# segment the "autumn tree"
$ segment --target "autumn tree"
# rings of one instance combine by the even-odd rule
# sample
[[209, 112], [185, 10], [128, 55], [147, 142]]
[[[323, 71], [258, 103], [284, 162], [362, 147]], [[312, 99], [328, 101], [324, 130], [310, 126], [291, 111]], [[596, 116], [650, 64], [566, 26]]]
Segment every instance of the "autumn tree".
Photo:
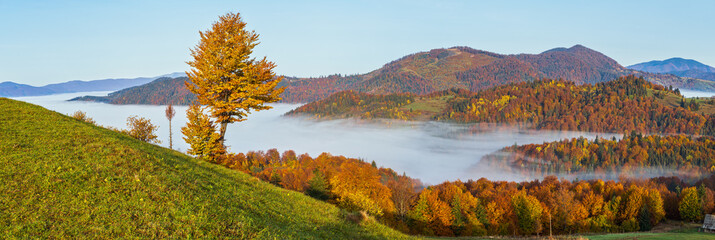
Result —
[[680, 215], [682, 219], [694, 222], [700, 220], [702, 217], [702, 208], [701, 199], [695, 187], [684, 188], [681, 194], [681, 199], [679, 205], [679, 209]]
[[149, 121], [151, 120], [141, 117], [135, 116], [131, 116], [127, 118], [127, 125], [129, 129], [124, 132], [136, 139], [146, 142], [153, 143], [160, 143], [156, 134], [156, 131], [159, 127], [154, 125]]
[[387, 212], [394, 213], [394, 204], [391, 200], [391, 194], [390, 189], [380, 183], [380, 178], [378, 170], [366, 164], [346, 161], [340, 165], [340, 170], [329, 178], [329, 184], [332, 188], [331, 191], [337, 198], [338, 205], [353, 211], [365, 211], [371, 215], [380, 216]]
[[193, 68], [186, 73], [191, 82], [185, 82], [186, 87], [197, 96], [197, 100], [203, 105], [208, 105], [210, 114], [219, 125], [219, 142], [223, 145], [227, 124], [244, 121], [251, 110], [257, 111], [269, 109], [272, 107], [264, 104], [279, 101], [284, 88], [275, 88], [282, 78], [276, 77], [273, 71], [275, 64], [264, 58], [260, 60], [251, 57], [254, 47], [258, 45], [258, 34], [253, 31], [246, 30], [246, 25], [238, 13], [229, 13], [219, 17], [218, 21], [213, 24], [211, 29], [200, 33], [200, 42], [191, 52], [194, 61], [186, 62]]
[[219, 156], [225, 153], [225, 149], [219, 140], [219, 136], [215, 129], [215, 125], [207, 114], [203, 113], [202, 107], [195, 104], [190, 106], [187, 112], [188, 123], [181, 130], [184, 136], [184, 140], [188, 143], [190, 147], [187, 152], [198, 157], [211, 162], [215, 162]]
[[165, 115], [166, 117], [169, 121], [169, 145], [170, 149], [173, 149], [173, 141], [172, 124], [172, 120], [175, 115], [175, 111], [171, 103], [166, 107], [165, 111]]
[[91, 118], [87, 116], [85, 112], [81, 111], [76, 111], [70, 116], [78, 120], [92, 124], [96, 124], [96, 122]]

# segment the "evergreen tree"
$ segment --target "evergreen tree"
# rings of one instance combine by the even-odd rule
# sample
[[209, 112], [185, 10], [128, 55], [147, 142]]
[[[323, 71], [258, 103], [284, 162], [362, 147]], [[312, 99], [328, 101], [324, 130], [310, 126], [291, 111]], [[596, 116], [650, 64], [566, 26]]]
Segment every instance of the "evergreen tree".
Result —
[[690, 187], [682, 190], [681, 199], [678, 208], [682, 219], [693, 222], [700, 220], [702, 217], [702, 208], [701, 199], [695, 187]]
[[329, 185], [327, 180], [322, 172], [317, 169], [314, 169], [312, 178], [308, 182], [308, 187], [305, 192], [310, 196], [317, 199], [322, 200], [329, 200]]

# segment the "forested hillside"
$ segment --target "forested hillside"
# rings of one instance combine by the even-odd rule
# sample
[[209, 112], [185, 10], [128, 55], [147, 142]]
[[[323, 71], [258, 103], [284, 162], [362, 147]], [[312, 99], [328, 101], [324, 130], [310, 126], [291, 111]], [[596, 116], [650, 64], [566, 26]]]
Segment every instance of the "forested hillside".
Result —
[[107, 96], [85, 96], [72, 99], [69, 101], [91, 101], [108, 103], [113, 104], [131, 104], [160, 105], [170, 104], [177, 105], [188, 105], [197, 98], [185, 87], [184, 82], [189, 79], [185, 77], [171, 78], [163, 77], [146, 84], [121, 90], [111, 93]]
[[549, 175], [553, 175], [577, 177], [579, 176], [598, 179], [616, 179], [622, 176], [642, 176], [665, 175], [679, 176], [684, 179], [697, 180], [715, 173], [715, 139], [711, 137], [694, 137], [679, 135], [660, 136], [656, 135], [643, 136], [634, 132], [618, 140], [598, 138], [594, 140], [590, 140], [583, 138], [567, 139], [562, 141], [506, 147], [502, 151], [485, 157], [480, 160], [479, 166], [497, 168], [505, 172], [517, 173], [522, 176], [527, 176], [539, 178]]
[[[298, 155], [292, 151], [286, 151], [281, 155], [275, 148], [264, 152], [252, 152], [230, 155], [217, 161], [221, 165], [251, 174], [263, 180], [284, 188], [299, 191], [349, 210], [361, 210], [378, 218], [381, 222], [401, 231], [412, 234], [446, 236], [519, 235], [544, 235], [551, 231], [555, 234], [567, 234], [591, 232], [616, 232], [649, 230], [665, 219], [691, 221], [700, 219], [703, 213], [712, 213], [715, 209], [715, 175], [692, 184], [686, 183], [675, 177], [644, 180], [631, 180], [624, 178], [617, 182], [600, 180], [576, 181], [560, 180], [552, 176], [529, 182], [490, 181], [486, 179], [448, 182], [426, 188], [417, 180], [385, 168], [356, 159], [324, 153], [314, 158], [306, 154]], [[668, 157], [668, 152], [655, 157]], [[687, 162], [682, 162], [680, 167], [686, 168]]]
[[425, 119], [463, 123], [494, 123], [520, 125], [538, 129], [572, 130], [596, 132], [608, 132], [623, 133], [634, 131], [641, 133], [682, 133], [698, 135], [715, 135], [715, 100], [685, 99], [674, 90], [650, 83], [639, 77], [627, 76], [610, 82], [580, 85], [567, 81], [546, 79], [498, 86], [475, 93], [463, 90], [449, 90], [418, 96], [409, 94], [372, 95], [352, 92], [341, 92], [323, 100], [304, 105], [287, 114], [306, 114], [321, 118], [340, 118], [349, 117], [372, 118], [389, 118], [409, 120], [421, 120]]
[[282, 96], [284, 102], [309, 102], [321, 99], [336, 92], [347, 90], [376, 94], [402, 93], [425, 94], [431, 92], [456, 88], [477, 91], [504, 84], [515, 83], [543, 78], [566, 79], [574, 82], [578, 85], [588, 83], [592, 84], [609, 81], [627, 75], [642, 76], [648, 81], [662, 85], [683, 88], [715, 91], [715, 82], [679, 77], [672, 75], [641, 72], [625, 68], [612, 59], [601, 53], [580, 45], [576, 45], [570, 48], [557, 48], [538, 54], [503, 55], [465, 47], [455, 47], [447, 49], [435, 49], [406, 56], [385, 65], [381, 68], [365, 74], [346, 76], [335, 75], [317, 78], [288, 78], [281, 84], [287, 88]]

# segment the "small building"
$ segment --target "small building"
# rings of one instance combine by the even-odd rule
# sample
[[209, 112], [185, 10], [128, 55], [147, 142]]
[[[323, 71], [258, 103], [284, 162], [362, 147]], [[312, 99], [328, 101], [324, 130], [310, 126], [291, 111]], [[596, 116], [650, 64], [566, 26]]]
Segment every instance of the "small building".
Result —
[[704, 222], [702, 227], [704, 232], [715, 232], [715, 215], [707, 214], [704, 219]]

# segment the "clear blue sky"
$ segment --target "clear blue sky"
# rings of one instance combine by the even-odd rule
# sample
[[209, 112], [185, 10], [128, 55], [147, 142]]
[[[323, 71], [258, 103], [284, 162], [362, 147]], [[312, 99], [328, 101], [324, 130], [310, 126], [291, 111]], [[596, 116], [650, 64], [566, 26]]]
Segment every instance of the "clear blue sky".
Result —
[[16, 1], [0, 0], [0, 82], [7, 81], [36, 85], [76, 80], [153, 76], [188, 70], [189, 50], [198, 43], [198, 31], [208, 29], [218, 16], [230, 12], [240, 12], [249, 27], [261, 35], [255, 54], [259, 57], [266, 56], [277, 64], [276, 73], [304, 77], [340, 73], [344, 74], [365, 73], [405, 55], [436, 48], [466, 46], [502, 54], [537, 53], [556, 47], [568, 47], [581, 44], [606, 54], [625, 66], [645, 61], [681, 57], [694, 59], [715, 66], [715, 1], [422, 1], [418, 0], [388, 1], [142, 1]]

